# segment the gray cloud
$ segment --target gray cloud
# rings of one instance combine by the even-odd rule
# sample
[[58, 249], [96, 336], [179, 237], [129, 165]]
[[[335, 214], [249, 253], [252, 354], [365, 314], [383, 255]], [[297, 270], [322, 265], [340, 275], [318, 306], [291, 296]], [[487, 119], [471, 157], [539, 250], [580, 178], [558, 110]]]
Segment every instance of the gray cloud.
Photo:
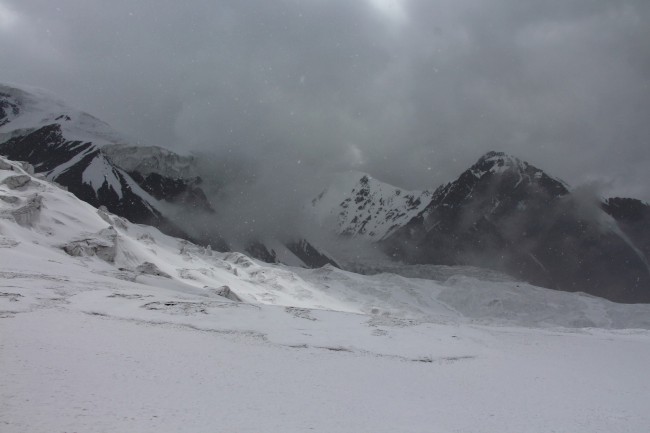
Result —
[[45, 87], [144, 142], [181, 150], [211, 152], [216, 162], [229, 158], [245, 160], [255, 175], [245, 175], [250, 194], [263, 198], [273, 189], [302, 178], [296, 194], [282, 193], [288, 202], [311, 192], [330, 172], [352, 168], [365, 170], [379, 178], [409, 188], [432, 188], [453, 178], [487, 150], [503, 150], [519, 156], [574, 185], [599, 180], [608, 194], [626, 194], [650, 200], [650, 26], [650, 3], [646, 0], [552, 0], [543, 2], [446, 0], [300, 0], [200, 1], [184, 4], [169, 0], [59, 0], [0, 0], [0, 80]]

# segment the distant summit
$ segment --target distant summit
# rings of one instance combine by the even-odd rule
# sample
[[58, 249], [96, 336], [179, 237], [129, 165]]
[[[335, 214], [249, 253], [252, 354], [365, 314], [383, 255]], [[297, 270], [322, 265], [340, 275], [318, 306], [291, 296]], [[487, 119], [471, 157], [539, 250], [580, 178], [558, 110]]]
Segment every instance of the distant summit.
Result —
[[426, 263], [481, 266], [507, 272], [514, 276], [545, 287], [569, 291], [581, 291], [621, 302], [650, 302], [650, 270], [647, 257], [626, 234], [613, 218], [596, 205], [592, 206], [574, 196], [563, 182], [550, 176], [536, 167], [504, 153], [490, 152], [482, 157], [456, 180], [437, 189], [429, 205], [418, 215], [384, 243], [391, 255], [411, 263]]
[[337, 233], [342, 235], [375, 241], [383, 239], [397, 229], [405, 224], [422, 210], [431, 199], [431, 193], [427, 191], [406, 191], [380, 181], [365, 173], [353, 171], [348, 173], [339, 174], [334, 182], [310, 203], [309, 210], [320, 224]]
[[565, 183], [523, 160], [505, 153], [491, 151], [482, 156], [455, 180], [439, 187], [433, 192], [405, 192], [359, 173], [347, 176], [316, 198], [312, 204], [321, 221], [329, 221], [328, 227], [337, 233], [375, 242], [392, 259], [414, 264], [468, 265], [494, 269], [541, 286], [567, 291], [581, 291], [619, 302], [650, 302], [650, 206], [633, 199], [611, 199], [599, 205], [595, 198], [593, 203], [573, 194]]

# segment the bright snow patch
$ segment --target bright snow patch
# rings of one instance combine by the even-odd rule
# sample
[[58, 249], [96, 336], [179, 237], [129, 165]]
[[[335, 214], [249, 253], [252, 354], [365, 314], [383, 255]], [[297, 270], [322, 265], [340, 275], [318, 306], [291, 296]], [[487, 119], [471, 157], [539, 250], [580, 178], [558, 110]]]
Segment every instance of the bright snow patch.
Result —
[[82, 178], [83, 183], [89, 184], [96, 192], [106, 183], [119, 197], [121, 199], [123, 195], [120, 181], [113, 168], [103, 156], [97, 155], [90, 163], [83, 173]]
[[354, 171], [340, 174], [329, 187], [313, 200], [307, 210], [321, 225], [336, 233], [355, 236], [370, 240], [377, 241], [386, 237], [397, 228], [401, 227], [423, 210], [429, 203], [431, 199], [431, 193], [427, 191], [406, 191], [377, 180], [364, 173]]

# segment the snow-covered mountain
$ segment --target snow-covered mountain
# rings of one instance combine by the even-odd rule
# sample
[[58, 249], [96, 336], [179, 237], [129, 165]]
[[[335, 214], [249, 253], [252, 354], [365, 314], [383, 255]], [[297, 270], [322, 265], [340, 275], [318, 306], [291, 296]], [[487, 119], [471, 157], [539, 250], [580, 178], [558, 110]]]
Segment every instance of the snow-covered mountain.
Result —
[[319, 224], [339, 234], [354, 237], [359, 237], [373, 241], [378, 241], [385, 238], [398, 228], [403, 226], [422, 211], [431, 199], [431, 193], [427, 191], [420, 192], [406, 191], [377, 180], [367, 174], [353, 171], [339, 174], [331, 185], [312, 201], [308, 210]]
[[416, 278], [386, 273], [367, 277], [327, 266], [316, 270], [260, 263], [240, 253], [216, 252], [93, 207], [45, 179], [30, 174], [30, 166], [0, 158], [0, 367], [0, 424], [6, 433], [66, 431], [303, 431], [312, 429], [323, 431], [429, 432], [434, 424], [450, 431], [625, 431], [642, 431], [649, 421], [645, 404], [650, 385], [646, 372], [650, 349], [650, 306], [618, 304], [587, 295], [547, 290], [474, 269], [394, 264], [393, 270]]
[[[605, 202], [570, 191], [566, 183], [550, 176], [540, 169], [515, 157], [500, 152], [489, 152], [452, 182], [441, 186], [432, 193], [411, 193], [396, 201], [395, 188], [362, 175], [358, 183], [345, 178], [312, 202], [317, 221], [325, 221], [335, 233], [358, 235], [375, 242], [391, 257], [413, 264], [468, 265], [494, 269], [545, 287], [568, 291], [581, 291], [621, 302], [650, 302], [650, 219], [647, 205], [631, 199], [615, 199]], [[359, 178], [355, 173], [349, 179]]]
[[[193, 168], [193, 157], [181, 156], [160, 147], [139, 147], [129, 145], [127, 140], [104, 122], [88, 114], [70, 107], [63, 102], [41, 90], [0, 85], [0, 154], [15, 160], [28, 161], [34, 168], [35, 172], [66, 187], [79, 198], [95, 206], [106, 206], [110, 211], [128, 218], [135, 222], [151, 224], [170, 234], [188, 237], [186, 233], [165, 214], [165, 204], [179, 203], [207, 213], [213, 211], [205, 195], [199, 187], [200, 181]], [[214, 238], [212, 244], [216, 246], [222, 242]]]
[[[573, 327], [589, 326], [650, 328], [650, 315], [636, 315], [635, 311], [650, 311], [650, 306], [626, 306], [591, 297], [537, 288], [494, 273], [462, 268], [409, 266], [403, 265], [402, 273], [411, 273], [415, 279], [387, 275], [373, 276], [358, 275], [327, 265], [317, 270], [261, 262], [236, 252], [217, 252], [182, 239], [171, 237], [150, 226], [135, 224], [102, 208], [94, 208], [58, 186], [31, 174], [26, 165], [0, 157], [0, 249], [3, 277], [12, 279], [39, 273], [59, 278], [68, 274], [70, 285], [77, 287], [85, 279], [95, 278], [104, 282], [116, 281], [127, 286], [131, 283], [164, 287], [210, 298], [216, 293], [243, 302], [326, 309], [371, 314], [375, 311], [392, 311], [399, 316], [423, 320], [438, 320], [443, 316], [451, 320], [487, 319], [525, 326], [559, 325]], [[510, 299], [513, 303], [514, 292], [519, 292], [518, 302], [535, 304], [517, 309], [517, 318], [511, 322], [490, 305]], [[463, 305], [459, 300], [474, 297], [470, 305]], [[566, 305], [573, 305], [575, 311], [569, 311]], [[485, 294], [479, 295], [476, 290], [485, 290]], [[399, 271], [396, 264], [391, 271]]]
[[[489, 152], [453, 181], [436, 189], [433, 193], [404, 191], [357, 172], [342, 174], [307, 206], [308, 213], [318, 225], [359, 244], [370, 243], [391, 257], [413, 264], [464, 265], [484, 267], [507, 273], [541, 286], [570, 291], [581, 291], [621, 302], [650, 302], [650, 213], [648, 205], [632, 199], [614, 199], [604, 202], [570, 191], [567, 185], [526, 162], [502, 153]], [[349, 265], [341, 252], [313, 241], [312, 233], [296, 233], [293, 241], [278, 241], [260, 233], [244, 242], [224, 238], [218, 231], [213, 207], [203, 192], [193, 157], [181, 155], [162, 148], [130, 146], [125, 138], [99, 119], [75, 109], [42, 91], [0, 85], [0, 154], [31, 164], [35, 172], [66, 187], [73, 194], [94, 206], [104, 206], [111, 212], [138, 223], [152, 224], [168, 234], [196, 241], [222, 251], [234, 249], [268, 262], [310, 267]], [[188, 210], [205, 218], [192, 218], [193, 224], [180, 228], [178, 215], [188, 215]], [[363, 256], [354, 269], [373, 267]]]
[[105, 208], [96, 209], [70, 193], [42, 179], [30, 175], [24, 165], [0, 158], [0, 248], [3, 276], [7, 278], [17, 278], [29, 271], [74, 278], [70, 285], [76, 287], [86, 279], [111, 280], [126, 287], [131, 283], [174, 288], [182, 293], [192, 293], [217, 299], [224, 297], [252, 303], [260, 302], [300, 307], [305, 306], [359, 311], [352, 306], [345, 307], [286, 269], [257, 262], [240, 253], [230, 252], [220, 253], [182, 239], [170, 237], [149, 226], [133, 224], [126, 219], [108, 212]]
[[[70, 107], [64, 102], [42, 90], [4, 85], [0, 85], [0, 155], [32, 164], [35, 172], [64, 186], [79, 198], [96, 207], [104, 206], [111, 212], [135, 222], [152, 225], [169, 234], [211, 246], [220, 251], [232, 250], [245, 252], [270, 263], [282, 263], [315, 268], [327, 264], [337, 265], [335, 259], [299, 235], [291, 242], [283, 242], [260, 235], [263, 240], [239, 242], [235, 239], [227, 239], [219, 232], [214, 208], [201, 188], [202, 181], [197, 171], [195, 158], [190, 155], [182, 155], [160, 147], [129, 145], [127, 139], [97, 118]], [[187, 222], [188, 213], [193, 217]]]
[[491, 152], [487, 154], [455, 181], [439, 188], [424, 211], [398, 232], [388, 242], [394, 253], [412, 262], [479, 265], [497, 269], [542, 286], [570, 291], [582, 291], [621, 302], [650, 302], [650, 269], [647, 258], [621, 229], [615, 219], [603, 211], [596, 197], [584, 197], [578, 192], [570, 192], [564, 183], [547, 175], [539, 169], [516, 158], [500, 153]]

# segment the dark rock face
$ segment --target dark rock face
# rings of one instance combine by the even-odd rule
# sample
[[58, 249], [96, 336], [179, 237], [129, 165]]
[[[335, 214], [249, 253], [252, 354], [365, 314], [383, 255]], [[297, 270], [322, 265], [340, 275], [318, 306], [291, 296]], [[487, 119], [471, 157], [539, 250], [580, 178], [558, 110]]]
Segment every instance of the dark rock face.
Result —
[[334, 260], [319, 250], [306, 240], [303, 239], [295, 242], [286, 243], [287, 248], [308, 266], [308, 267], [315, 268], [321, 267], [329, 264], [338, 268], [341, 268]]
[[[536, 167], [501, 153], [489, 152], [454, 182], [438, 188], [426, 209], [382, 243], [386, 251], [394, 257], [410, 263], [420, 263], [481, 266], [505, 272], [541, 286], [568, 291], [581, 291], [621, 302], [650, 302], [650, 270], [645, 256], [620, 231], [615, 222], [595, 203], [586, 203], [569, 193], [563, 183], [550, 177]], [[618, 212], [620, 208], [613, 203], [610, 212]]]
[[610, 198], [603, 203], [603, 208], [607, 213], [620, 222], [631, 223], [650, 222], [650, 205], [639, 200], [630, 198], [623, 198], [617, 197], [615, 198]]
[[249, 243], [247, 247], [245, 248], [245, 252], [252, 257], [267, 263], [280, 263], [274, 250], [269, 250], [269, 248], [261, 242], [257, 241], [254, 241]]
[[[301, 261], [307, 268], [318, 268], [329, 264], [330, 265], [340, 268], [336, 261], [311, 243], [305, 239], [300, 239], [295, 241], [282, 243], [283, 245]], [[275, 250], [270, 248], [261, 241], [250, 241], [245, 248], [245, 251], [249, 256], [265, 262], [275, 264], [282, 263]]]
[[41, 173], [50, 171], [63, 164], [69, 161], [74, 157], [89, 151], [96, 151], [95, 147], [89, 142], [84, 143], [79, 141], [68, 141], [64, 138], [59, 124], [51, 124], [12, 139], [0, 144], [0, 152], [12, 160], [26, 161], [33, 165], [36, 172]]
[[628, 238], [643, 254], [650, 262], [650, 205], [639, 200], [630, 198], [617, 198], [606, 199], [602, 206], [604, 210], [616, 220], [620, 228]]

